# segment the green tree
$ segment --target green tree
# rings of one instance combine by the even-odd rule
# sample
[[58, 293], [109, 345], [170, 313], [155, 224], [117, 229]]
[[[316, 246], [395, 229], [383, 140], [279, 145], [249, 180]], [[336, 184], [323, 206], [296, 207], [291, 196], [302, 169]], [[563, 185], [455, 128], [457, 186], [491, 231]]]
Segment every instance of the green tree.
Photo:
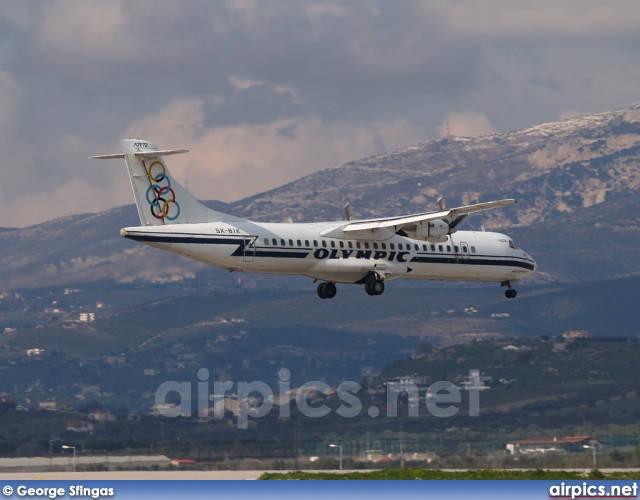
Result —
[[609, 455], [612, 461], [617, 462], [622, 462], [624, 461], [624, 457], [621, 452], [617, 449], [613, 449], [610, 453]]
[[430, 355], [433, 351], [433, 345], [428, 341], [422, 341], [415, 347], [415, 352], [417, 356], [426, 356]]

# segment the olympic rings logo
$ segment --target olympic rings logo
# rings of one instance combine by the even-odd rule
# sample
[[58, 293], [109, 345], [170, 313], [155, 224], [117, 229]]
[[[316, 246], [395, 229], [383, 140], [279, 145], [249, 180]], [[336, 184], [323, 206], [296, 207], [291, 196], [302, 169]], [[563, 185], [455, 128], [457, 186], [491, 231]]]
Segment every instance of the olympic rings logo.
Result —
[[146, 191], [146, 199], [150, 206], [151, 213], [155, 219], [166, 219], [170, 221], [176, 220], [180, 214], [180, 207], [176, 200], [175, 193], [171, 186], [171, 182], [163, 163], [159, 161], [154, 161], [148, 166], [147, 171], [148, 176], [152, 183]]

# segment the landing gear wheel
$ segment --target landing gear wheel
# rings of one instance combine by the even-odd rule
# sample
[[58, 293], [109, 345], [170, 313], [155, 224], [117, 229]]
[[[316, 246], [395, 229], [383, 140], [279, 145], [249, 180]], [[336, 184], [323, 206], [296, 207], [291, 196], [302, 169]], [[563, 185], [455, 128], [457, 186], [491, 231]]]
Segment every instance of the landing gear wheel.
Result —
[[317, 292], [318, 296], [322, 299], [330, 299], [336, 296], [337, 290], [335, 284], [330, 282], [324, 282], [319, 284], [317, 288]]
[[367, 294], [372, 296], [376, 295], [380, 295], [384, 292], [385, 286], [383, 281], [378, 279], [373, 279], [366, 282], [365, 286], [365, 290]]
[[517, 291], [513, 289], [509, 289], [505, 291], [505, 294], [506, 298], [510, 298], [508, 299], [515, 298], [517, 295]]
[[325, 298], [330, 299], [335, 297], [337, 292], [337, 289], [334, 283], [330, 282], [326, 282], [324, 288], [324, 292]]

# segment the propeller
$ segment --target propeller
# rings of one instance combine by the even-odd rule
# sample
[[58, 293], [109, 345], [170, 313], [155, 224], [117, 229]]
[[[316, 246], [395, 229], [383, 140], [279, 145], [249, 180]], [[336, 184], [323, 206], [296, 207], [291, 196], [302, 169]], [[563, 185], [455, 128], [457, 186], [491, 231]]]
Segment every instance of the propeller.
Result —
[[[455, 228], [468, 217], [468, 214], [464, 214], [455, 218], [452, 222], [444, 221], [448, 223], [450, 231], [449, 234], [453, 234], [456, 230]], [[440, 211], [446, 211], [446, 205], [444, 197], [441, 195], [438, 196], [437, 201]]]
[[467, 218], [468, 218], [469, 214], [462, 214], [456, 218], [450, 223], [449, 224], [450, 231], [449, 235], [451, 232], [455, 232], [455, 230], [456, 226], [460, 224], [462, 222]]

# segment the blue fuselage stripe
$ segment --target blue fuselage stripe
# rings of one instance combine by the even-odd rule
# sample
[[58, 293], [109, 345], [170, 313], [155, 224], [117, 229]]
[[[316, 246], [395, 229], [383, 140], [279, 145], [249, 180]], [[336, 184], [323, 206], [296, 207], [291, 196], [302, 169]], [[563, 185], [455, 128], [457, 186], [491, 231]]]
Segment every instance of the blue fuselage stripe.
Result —
[[440, 264], [461, 264], [468, 265], [491, 266], [495, 266], [518, 267], [528, 269], [532, 271], [535, 269], [534, 265], [528, 262], [510, 259], [499, 259], [487, 256], [486, 258], [470, 257], [465, 257], [458, 255], [444, 255], [442, 256], [416, 256], [411, 259], [411, 262], [417, 263]]
[[[274, 247], [270, 248], [260, 247], [254, 248], [246, 245], [254, 240], [254, 236], [235, 237], [199, 235], [178, 235], [136, 234], [129, 233], [126, 237], [135, 241], [151, 243], [190, 244], [238, 245], [238, 249], [230, 256], [242, 256], [244, 252], [251, 253], [256, 257], [269, 258], [284, 258], [303, 259], [310, 255], [310, 248], [293, 249], [285, 247]], [[510, 258], [497, 258], [493, 256], [465, 256], [449, 254], [435, 255], [414, 255], [409, 262], [425, 264], [437, 264], [518, 267], [533, 271], [535, 267], [532, 263]]]

